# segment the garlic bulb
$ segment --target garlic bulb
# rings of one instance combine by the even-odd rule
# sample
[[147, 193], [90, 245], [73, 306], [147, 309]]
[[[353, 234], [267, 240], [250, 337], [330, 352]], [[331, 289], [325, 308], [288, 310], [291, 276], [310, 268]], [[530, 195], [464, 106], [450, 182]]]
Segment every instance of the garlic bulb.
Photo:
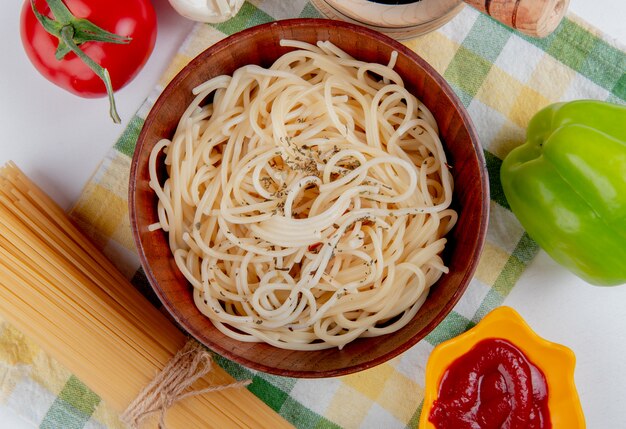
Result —
[[223, 22], [235, 16], [242, 6], [245, 0], [169, 0], [172, 7], [181, 15], [191, 20], [209, 23], [218, 23]]

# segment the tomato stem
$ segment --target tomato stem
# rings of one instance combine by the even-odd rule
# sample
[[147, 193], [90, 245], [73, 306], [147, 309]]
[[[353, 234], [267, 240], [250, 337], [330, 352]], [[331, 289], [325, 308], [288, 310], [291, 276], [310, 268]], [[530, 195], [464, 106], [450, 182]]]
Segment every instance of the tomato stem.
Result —
[[116, 108], [110, 76], [107, 70], [99, 65], [83, 52], [76, 44], [73, 37], [74, 33], [74, 29], [70, 24], [61, 29], [61, 39], [71, 51], [75, 53], [92, 71], [102, 79], [105, 85], [108, 96], [110, 107], [110, 115], [115, 123], [120, 123], [121, 121], [116, 109]]
[[128, 44], [132, 39], [128, 37], [119, 35], [105, 30], [85, 19], [75, 17], [67, 7], [62, 0], [45, 0], [54, 16], [54, 20], [38, 12], [34, 0], [30, 0], [32, 10], [37, 19], [47, 32], [57, 37], [59, 41], [55, 55], [58, 60], [62, 60], [68, 52], [73, 52], [104, 82], [110, 103], [110, 116], [116, 124], [121, 122], [117, 113], [110, 76], [107, 70], [94, 61], [79, 48], [81, 44], [90, 41], [95, 41], [118, 44]]
[[[61, 0], [46, 0], [46, 1], [56, 20], [62, 24], [70, 24], [74, 17], [69, 10]], [[35, 3], [31, 0], [31, 4]]]

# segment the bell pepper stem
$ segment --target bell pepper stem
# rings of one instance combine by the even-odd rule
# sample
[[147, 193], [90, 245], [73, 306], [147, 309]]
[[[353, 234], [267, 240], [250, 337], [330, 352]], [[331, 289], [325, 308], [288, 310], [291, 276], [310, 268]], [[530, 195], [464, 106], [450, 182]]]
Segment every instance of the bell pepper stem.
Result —
[[61, 39], [71, 51], [77, 55], [94, 73], [102, 79], [105, 85], [108, 96], [110, 107], [110, 115], [115, 123], [120, 123], [121, 121], [116, 109], [112, 86], [109, 74], [107, 70], [99, 65], [83, 52], [76, 44], [73, 39], [74, 31], [73, 27], [68, 25], [61, 30]]

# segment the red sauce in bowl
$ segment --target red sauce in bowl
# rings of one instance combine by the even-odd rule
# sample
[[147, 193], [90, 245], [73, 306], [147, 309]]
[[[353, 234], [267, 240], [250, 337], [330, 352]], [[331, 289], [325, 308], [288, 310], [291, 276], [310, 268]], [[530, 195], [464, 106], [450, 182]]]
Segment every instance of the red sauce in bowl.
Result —
[[428, 420], [438, 429], [550, 429], [551, 424], [548, 406], [548, 389], [545, 377], [541, 370], [528, 360], [524, 353], [508, 340], [494, 338], [480, 341], [467, 353], [457, 359], [446, 369], [439, 387], [438, 396], [434, 403]]

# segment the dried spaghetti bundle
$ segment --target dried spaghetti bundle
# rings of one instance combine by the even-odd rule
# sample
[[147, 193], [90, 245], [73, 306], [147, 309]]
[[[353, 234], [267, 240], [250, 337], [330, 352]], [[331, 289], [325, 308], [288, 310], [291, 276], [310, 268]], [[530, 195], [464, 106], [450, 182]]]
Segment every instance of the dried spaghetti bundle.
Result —
[[[5, 318], [42, 346], [45, 350], [70, 370], [112, 407], [122, 413], [139, 393], [185, 344], [188, 339], [164, 315], [154, 308], [71, 222], [61, 208], [33, 183], [12, 163], [0, 169], [0, 311]], [[230, 389], [187, 398], [171, 407], [166, 419], [169, 428], [196, 427], [290, 427], [287, 423], [246, 389]], [[193, 387], [199, 389], [231, 383], [233, 379], [217, 366]]]

